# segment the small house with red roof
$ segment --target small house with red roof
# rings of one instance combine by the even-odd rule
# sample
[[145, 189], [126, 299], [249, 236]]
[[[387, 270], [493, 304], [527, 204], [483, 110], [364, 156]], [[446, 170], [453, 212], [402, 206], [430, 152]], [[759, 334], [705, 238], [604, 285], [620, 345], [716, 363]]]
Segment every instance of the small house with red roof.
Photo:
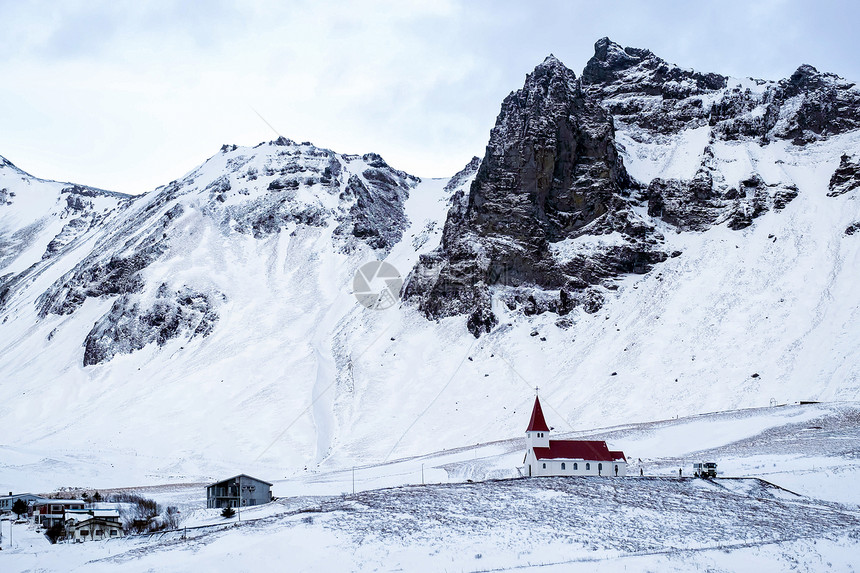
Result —
[[619, 477], [626, 476], [627, 462], [623, 452], [609, 450], [605, 441], [585, 440], [550, 440], [549, 435], [551, 430], [545, 420], [539, 398], [536, 396], [531, 418], [526, 431], [527, 439], [527, 448], [524, 462], [526, 476], [602, 476]]

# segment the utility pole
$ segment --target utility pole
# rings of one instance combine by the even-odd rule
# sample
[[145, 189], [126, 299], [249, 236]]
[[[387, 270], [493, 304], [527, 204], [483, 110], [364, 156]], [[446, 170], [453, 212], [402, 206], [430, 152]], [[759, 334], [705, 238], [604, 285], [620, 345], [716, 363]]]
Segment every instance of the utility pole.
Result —
[[421, 466], [421, 482], [423, 486], [425, 484], [424, 475], [424, 463], [422, 463]]
[[353, 465], [352, 470], [352, 494], [355, 495], [355, 468]]
[[237, 510], [238, 522], [241, 522], [241, 478], [237, 478], [237, 493], [238, 497], [237, 502]]

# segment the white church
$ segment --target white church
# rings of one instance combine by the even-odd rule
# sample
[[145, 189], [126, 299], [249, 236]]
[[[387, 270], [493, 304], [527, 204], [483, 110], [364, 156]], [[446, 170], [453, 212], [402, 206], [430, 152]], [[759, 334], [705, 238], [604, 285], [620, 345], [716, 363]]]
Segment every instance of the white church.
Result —
[[531, 418], [526, 431], [526, 449], [524, 473], [528, 476], [599, 476], [620, 477], [627, 475], [627, 461], [622, 451], [609, 451], [605, 441], [549, 440], [550, 429], [546, 423], [538, 396], [536, 396]]

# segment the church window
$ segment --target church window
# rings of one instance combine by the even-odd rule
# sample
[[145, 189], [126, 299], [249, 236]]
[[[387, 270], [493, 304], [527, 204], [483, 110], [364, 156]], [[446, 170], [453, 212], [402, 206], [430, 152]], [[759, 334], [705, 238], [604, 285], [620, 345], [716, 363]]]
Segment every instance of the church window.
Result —
[[586, 463], [586, 470], [590, 470], [590, 463]]
[[576, 470], [578, 470], [578, 463], [574, 463], [573, 465], [573, 469]]
[[561, 464], [561, 469], [564, 470], [566, 469], [566, 465], [563, 461]]

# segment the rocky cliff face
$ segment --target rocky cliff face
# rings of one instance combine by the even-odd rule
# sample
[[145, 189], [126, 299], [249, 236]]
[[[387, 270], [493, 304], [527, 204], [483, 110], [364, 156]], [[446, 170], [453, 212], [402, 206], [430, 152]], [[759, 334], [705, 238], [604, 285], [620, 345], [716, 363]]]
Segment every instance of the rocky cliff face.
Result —
[[[526, 313], [549, 311], [565, 314], [578, 305], [593, 313], [616, 277], [627, 273], [644, 272], [667, 257], [652, 221], [664, 222], [680, 231], [703, 231], [721, 223], [736, 231], [749, 227], [758, 216], [784, 209], [798, 194], [798, 186], [788, 177], [765, 177], [754, 168], [732, 179], [726, 175], [728, 158], [715, 156], [714, 143], [748, 139], [763, 145], [784, 139], [798, 146], [856, 129], [860, 120], [860, 93], [853, 84], [804, 64], [790, 78], [777, 82], [749, 79], [741, 80], [679, 68], [645, 49], [622, 47], [605, 37], [595, 43], [595, 52], [579, 78], [552, 55], [527, 76], [524, 87], [505, 99], [477, 175], [468, 194], [454, 201], [439, 249], [422, 257], [404, 291], [430, 319], [466, 313], [469, 327], [476, 336], [491, 329], [498, 320], [491, 308], [494, 298]], [[689, 176], [630, 176], [618, 152], [626, 153], [616, 131], [648, 161], [668, 163], [660, 157], [662, 147], [684, 147], [683, 152], [696, 157], [697, 166]], [[833, 194], [851, 187], [856, 168], [846, 158], [831, 184]], [[697, 150], [680, 139], [704, 131], [706, 136]], [[644, 209], [650, 219], [639, 217]]]
[[801, 65], [789, 78], [776, 82], [750, 78], [740, 80], [712, 73], [702, 73], [680, 68], [661, 59], [646, 49], [622, 47], [605, 37], [595, 43], [595, 53], [583, 70], [582, 83], [585, 91], [600, 100], [618, 122], [638, 128], [648, 134], [670, 135], [682, 130], [706, 125], [711, 127], [714, 137], [731, 140], [740, 137], [754, 137], [766, 142], [773, 139], [788, 139], [799, 145], [856, 129], [860, 124], [860, 93], [855, 85], [833, 74], [823, 73], [808, 65]]
[[830, 179], [828, 196], [835, 197], [852, 191], [860, 187], [860, 158], [846, 154], [843, 154], [840, 159], [840, 164]]
[[585, 66], [582, 76], [583, 89], [605, 107], [617, 121], [627, 125], [634, 125], [647, 131], [662, 134], [672, 134], [684, 128], [707, 124], [710, 110], [707, 96], [726, 87], [727, 77], [712, 73], [704, 74], [690, 70], [682, 69], [661, 59], [646, 49], [624, 48], [605, 37], [596, 42], [594, 55]]
[[[498, 294], [510, 308], [527, 307], [528, 313], [552, 310], [564, 315], [580, 303], [593, 311], [599, 308], [599, 293], [587, 289], [622, 272], [642, 272], [667, 256], [659, 250], [659, 234], [630, 211], [627, 196], [631, 184], [615, 146], [613, 120], [595, 99], [584, 93], [574, 73], [551, 55], [528, 76], [522, 89], [506, 97], [469, 194], [451, 207], [439, 249], [421, 258], [403, 295], [416, 301], [429, 318], [469, 313], [468, 326], [476, 336], [491, 329], [497, 320], [491, 309], [492, 293]], [[571, 250], [565, 242], [584, 236], [610, 235], [617, 232], [621, 239], [586, 256]]]

